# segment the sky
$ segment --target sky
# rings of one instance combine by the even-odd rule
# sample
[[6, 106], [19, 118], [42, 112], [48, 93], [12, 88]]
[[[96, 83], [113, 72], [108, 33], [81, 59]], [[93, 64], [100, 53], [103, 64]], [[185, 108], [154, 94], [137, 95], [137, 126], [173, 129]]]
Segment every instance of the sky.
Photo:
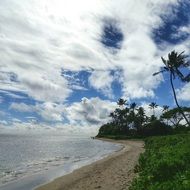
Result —
[[[149, 102], [155, 102], [160, 105], [158, 113], [163, 105], [175, 106], [167, 74], [154, 76], [152, 74], [160, 70], [163, 64], [160, 58], [162, 56], [166, 58], [168, 53], [174, 49], [179, 52], [183, 51], [190, 56], [190, 13], [190, 0], [84, 0], [18, 0], [2, 0], [0, 4], [0, 124], [0, 130], [12, 129], [21, 130], [60, 130], [66, 134], [79, 133], [95, 134], [100, 126], [110, 120], [108, 114], [117, 107], [116, 102], [120, 97], [127, 99], [129, 103], [137, 102], [139, 106], [143, 106], [149, 113], [148, 106]], [[175, 84], [177, 95], [181, 105], [190, 106], [190, 83], [181, 83], [176, 80]]]

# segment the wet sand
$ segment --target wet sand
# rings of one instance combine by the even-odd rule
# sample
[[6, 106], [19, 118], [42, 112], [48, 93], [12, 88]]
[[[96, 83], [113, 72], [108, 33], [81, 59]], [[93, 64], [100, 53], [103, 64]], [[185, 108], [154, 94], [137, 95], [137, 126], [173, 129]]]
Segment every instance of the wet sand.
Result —
[[139, 156], [144, 150], [144, 145], [143, 141], [139, 141], [125, 140], [120, 141], [108, 140], [109, 141], [123, 144], [124, 145], [123, 149], [103, 159], [81, 168], [76, 170], [69, 174], [62, 177], [58, 178], [53, 181], [38, 188], [35, 190], [98, 190], [96, 189], [105, 190], [127, 190], [129, 187], [133, 178], [135, 177], [134, 168], [138, 161]]

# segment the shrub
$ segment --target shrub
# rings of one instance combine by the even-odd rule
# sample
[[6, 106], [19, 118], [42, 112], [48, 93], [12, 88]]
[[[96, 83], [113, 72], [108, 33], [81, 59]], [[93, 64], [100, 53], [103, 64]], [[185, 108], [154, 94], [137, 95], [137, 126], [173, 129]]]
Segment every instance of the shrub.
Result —
[[130, 189], [131, 190], [190, 190], [190, 134], [185, 135], [174, 135], [162, 137], [151, 137], [145, 140], [145, 145], [146, 151], [140, 156], [139, 161], [138, 167], [135, 168], [139, 173], [139, 177], [134, 180]]
[[148, 136], [153, 136], [158, 135], [156, 136], [163, 135], [171, 134], [172, 130], [171, 127], [162, 122], [158, 120], [155, 120], [151, 122], [145, 125], [144, 125], [142, 129], [140, 129], [139, 133], [143, 136], [147, 137]]

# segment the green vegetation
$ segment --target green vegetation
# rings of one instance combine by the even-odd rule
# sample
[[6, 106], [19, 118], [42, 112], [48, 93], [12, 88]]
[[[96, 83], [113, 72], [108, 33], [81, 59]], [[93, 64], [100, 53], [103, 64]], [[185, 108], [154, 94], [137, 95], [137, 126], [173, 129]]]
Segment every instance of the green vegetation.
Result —
[[130, 190], [190, 190], [190, 134], [179, 134], [177, 135], [166, 136], [158, 137], [150, 137], [145, 140], [145, 146], [146, 152], [140, 155], [139, 161], [139, 165], [137, 165], [135, 169], [139, 175], [133, 182]]
[[186, 57], [183, 52], [179, 54], [174, 51], [168, 54], [168, 59], [166, 60], [162, 58], [164, 65], [159, 72], [153, 73], [154, 76], [160, 73], [168, 72], [174, 99], [177, 107], [170, 109], [168, 105], [163, 105], [162, 113], [158, 116], [156, 113], [156, 109], [158, 109], [158, 105], [154, 102], [149, 104], [152, 114], [151, 116], [147, 115], [143, 107], [139, 106], [135, 103], [127, 104], [126, 100], [120, 98], [117, 103], [118, 105], [114, 112], [110, 113], [111, 121], [101, 127], [97, 136], [115, 139], [145, 138], [145, 153], [141, 154], [138, 165], [136, 166], [135, 170], [139, 175], [133, 182], [129, 190], [190, 190], [190, 107], [181, 107], [178, 102], [174, 85], [174, 79], [178, 78], [182, 82], [190, 82], [190, 72], [184, 69], [190, 67], [190, 62], [185, 61]]
[[190, 62], [186, 61], [186, 56], [182, 53], [178, 53], [173, 51], [168, 54], [168, 59], [161, 58], [164, 65], [159, 72], [154, 73], [153, 76], [158, 75], [156, 74], [167, 72], [169, 75], [169, 79], [175, 102], [177, 107], [170, 109], [168, 105], [163, 105], [162, 113], [159, 117], [156, 113], [156, 109], [158, 109], [158, 106], [154, 101], [148, 105], [152, 112], [151, 116], [146, 115], [144, 108], [132, 102], [128, 107], [126, 100], [120, 98], [117, 103], [118, 105], [114, 112], [110, 113], [111, 121], [101, 127], [97, 136], [115, 139], [145, 138], [145, 153], [141, 154], [139, 159], [139, 163], [135, 168], [135, 172], [139, 173], [138, 176], [133, 182], [129, 190], [190, 190], [190, 107], [181, 107], [178, 102], [174, 85], [174, 81], [177, 77], [182, 82], [190, 82], [190, 75], [189, 70], [184, 70], [190, 66]]
[[162, 57], [161, 58], [164, 65], [160, 71], [153, 74], [154, 76], [160, 73], [166, 72], [169, 73], [170, 78], [170, 82], [172, 89], [175, 102], [179, 110], [183, 117], [186, 121], [189, 126], [190, 126], [190, 122], [186, 116], [184, 112], [181, 108], [178, 102], [175, 89], [174, 87], [173, 80], [177, 77], [183, 82], [190, 82], [190, 74], [184, 75], [185, 71], [184, 73], [181, 71], [184, 71], [184, 68], [188, 68], [190, 66], [190, 62], [188, 61], [186, 61], [187, 56], [183, 54], [185, 53], [183, 52], [180, 53], [173, 51], [172, 52], [168, 54], [168, 58], [167, 60]]
[[190, 62], [186, 60], [187, 56], [184, 55], [184, 52], [180, 53], [173, 51], [168, 54], [168, 58], [167, 60], [162, 57], [161, 58], [164, 65], [159, 72], [154, 73], [153, 76], [162, 73], [167, 72], [169, 75], [169, 77], [174, 99], [177, 107], [169, 110], [169, 106], [163, 104], [163, 111], [161, 116], [159, 117], [156, 116], [155, 111], [158, 106], [155, 102], [150, 103], [149, 107], [152, 111], [152, 116], [147, 116], [143, 107], [138, 107], [136, 103], [132, 103], [128, 107], [126, 100], [120, 98], [117, 103], [119, 107], [115, 111], [110, 114], [112, 121], [106, 124], [101, 127], [97, 136], [100, 137], [109, 137], [111, 136], [116, 138], [120, 137], [125, 138], [123, 137], [129, 138], [133, 137], [135, 138], [153, 136], [174, 134], [186, 132], [190, 130], [190, 108], [186, 107], [181, 107], [178, 102], [176, 95], [176, 92], [174, 86], [174, 81], [177, 77], [181, 82], [190, 82], [190, 74], [187, 68], [190, 66]]
[[[143, 107], [138, 107], [136, 103], [133, 103], [129, 106], [125, 105], [126, 101], [119, 99], [118, 104], [119, 107], [115, 109], [115, 111], [110, 114], [111, 119], [112, 118], [111, 122], [103, 125], [99, 130], [97, 137], [102, 137], [118, 139], [141, 138], [152, 136], [169, 135], [181, 133], [185, 133], [190, 131], [190, 126], [181, 124], [185, 121], [181, 112], [182, 109], [187, 118], [190, 118], [190, 108], [186, 107], [177, 108], [169, 109], [169, 107], [165, 105], [163, 107], [162, 113], [158, 118], [155, 114], [155, 111], [159, 105], [153, 102], [148, 106], [152, 111], [152, 116], [147, 116]], [[120, 103], [123, 102], [123, 104]]]

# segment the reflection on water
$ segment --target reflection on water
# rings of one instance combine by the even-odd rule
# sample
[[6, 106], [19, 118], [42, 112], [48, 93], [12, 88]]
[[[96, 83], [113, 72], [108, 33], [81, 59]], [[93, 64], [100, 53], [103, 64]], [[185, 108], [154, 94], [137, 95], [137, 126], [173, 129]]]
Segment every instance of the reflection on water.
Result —
[[89, 137], [66, 136], [59, 134], [53, 133], [55, 134], [0, 134], [0, 185], [5, 184], [11, 181], [40, 172], [41, 171], [47, 170], [66, 164], [73, 165], [77, 163], [82, 163], [98, 159], [118, 149], [120, 145], [90, 139]]

